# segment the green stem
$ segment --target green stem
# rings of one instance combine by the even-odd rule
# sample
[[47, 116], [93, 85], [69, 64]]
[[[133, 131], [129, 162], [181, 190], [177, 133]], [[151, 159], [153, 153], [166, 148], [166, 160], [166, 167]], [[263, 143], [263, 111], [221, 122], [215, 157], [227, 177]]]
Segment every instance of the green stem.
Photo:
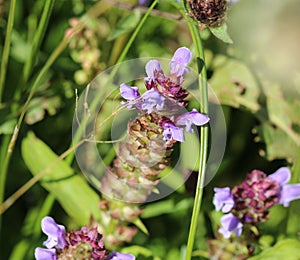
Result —
[[55, 0], [45, 0], [45, 3], [42, 15], [41, 16], [37, 30], [35, 33], [29, 58], [28, 60], [27, 58], [25, 65], [23, 69], [23, 83], [27, 81], [31, 73], [32, 69], [33, 68], [36, 56], [39, 49], [42, 41], [44, 37], [52, 11], [54, 6]]
[[[73, 30], [72, 34], [64, 37], [64, 38], [61, 42], [52, 53], [39, 73], [32, 86], [29, 94], [26, 101], [21, 110], [22, 111], [19, 117], [12, 136], [7, 138], [10, 138], [10, 140], [6, 150], [6, 152], [1, 153], [2, 157], [0, 168], [0, 205], [2, 205], [4, 194], [5, 185], [5, 181], [7, 174], [8, 167], [12, 153], [14, 149], [15, 143], [18, 137], [19, 131], [26, 113], [29, 105], [32, 99], [37, 88], [49, 69], [64, 50], [68, 45], [71, 39], [80, 32], [87, 22], [87, 18], [86, 20], [83, 19]], [[105, 8], [107, 5], [106, 1], [102, 1], [98, 3], [87, 12], [86, 16], [91, 17], [96, 17], [104, 12]]]
[[[208, 126], [200, 127], [200, 147], [199, 170], [194, 203], [187, 245], [186, 254], [186, 260], [190, 260], [192, 256], [193, 248], [199, 215], [202, 201], [204, 184], [205, 177], [206, 165], [208, 146]], [[199, 88], [201, 96], [200, 100], [201, 104], [201, 112], [207, 115], [208, 111], [208, 99], [207, 76], [205, 62], [204, 50], [200, 34], [198, 28], [191, 22], [189, 16], [188, 18], [184, 12], [182, 13], [188, 23], [188, 26], [195, 46], [197, 58], [198, 74], [199, 72], [198, 80]]]
[[11, 0], [10, 8], [9, 13], [7, 28], [4, 46], [2, 57], [1, 67], [0, 76], [0, 103], [2, 103], [3, 93], [6, 76], [7, 66], [10, 50], [11, 40], [14, 22], [15, 10], [16, 4], [16, 0]]

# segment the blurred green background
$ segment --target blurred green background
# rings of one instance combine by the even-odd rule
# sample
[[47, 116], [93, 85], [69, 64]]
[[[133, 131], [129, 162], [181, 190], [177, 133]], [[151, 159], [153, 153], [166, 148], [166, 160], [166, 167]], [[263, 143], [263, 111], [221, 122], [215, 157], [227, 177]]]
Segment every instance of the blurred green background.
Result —
[[[228, 31], [234, 43], [230, 45], [223, 43], [206, 30], [202, 32], [206, 54], [210, 87], [214, 90], [222, 105], [227, 125], [227, 144], [224, 158], [215, 178], [206, 186], [203, 206], [205, 213], [201, 216], [196, 246], [200, 250], [207, 250], [206, 239], [214, 236], [209, 212], [213, 210], [212, 199], [214, 187], [232, 186], [242, 180], [246, 173], [256, 168], [271, 173], [281, 166], [294, 166], [299, 157], [300, 133], [300, 86], [299, 32], [300, 22], [300, 2], [296, 0], [241, 0], [230, 7], [228, 14]], [[98, 73], [115, 64], [127, 41], [148, 7], [138, 7], [135, 1], [56, 0], [44, 36], [33, 60], [33, 65], [28, 77], [24, 77], [24, 65], [28, 59], [46, 0], [17, 0], [10, 54], [7, 69], [2, 102], [0, 106], [0, 121], [1, 165], [7, 146], [7, 137], [12, 134], [16, 120], [20, 115], [33, 83], [50, 55], [63, 40], [68, 29], [75, 26], [91, 7], [94, 12], [85, 21], [84, 30], [70, 41], [47, 72], [35, 91], [23, 123], [8, 167], [4, 198], [7, 198], [33, 177], [25, 164], [21, 150], [22, 141], [31, 131], [58, 155], [67, 150], [72, 143], [72, 123], [76, 102], [75, 89], [80, 94], [86, 86]], [[145, 206], [144, 222], [150, 232], [150, 237], [139, 232], [132, 243], [143, 246], [153, 252], [162, 259], [179, 259], [181, 250], [187, 240], [196, 176], [196, 171], [187, 182], [183, 191], [176, 192], [162, 201]], [[0, 259], [33, 259], [33, 251], [45, 238], [39, 229], [39, 223], [34, 222], [49, 193], [38, 183], [24, 193], [1, 217], [2, 224], [0, 236]], [[154, 13], [150, 16], [126, 55], [126, 59], [145, 57], [170, 57], [179, 46], [193, 47], [187, 25], [170, 1], [160, 1]], [[271, 221], [264, 227], [267, 233], [276, 236], [285, 231], [287, 224], [283, 219], [287, 211], [278, 206], [271, 215]], [[0, 0], [0, 57], [2, 57], [10, 5], [10, 1]], [[49, 213], [59, 222], [71, 228], [78, 226], [67, 215], [59, 203], [55, 201]], [[295, 224], [288, 229], [292, 236], [298, 237], [299, 228]], [[71, 167], [80, 174], [75, 160]], [[300, 182], [297, 176], [294, 172], [293, 181]], [[147, 259], [155, 259], [150, 255]], [[196, 67], [194, 61], [191, 66]]]

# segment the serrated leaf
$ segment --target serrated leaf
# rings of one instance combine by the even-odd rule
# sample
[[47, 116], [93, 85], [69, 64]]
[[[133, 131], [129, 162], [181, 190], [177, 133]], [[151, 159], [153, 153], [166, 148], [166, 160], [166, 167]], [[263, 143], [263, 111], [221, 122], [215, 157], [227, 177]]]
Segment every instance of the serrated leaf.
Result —
[[87, 225], [92, 215], [95, 219], [100, 219], [100, 212], [98, 206], [99, 200], [98, 196], [87, 183], [85, 179], [74, 173], [72, 168], [63, 160], [59, 160], [57, 155], [42, 141], [31, 133], [22, 141], [22, 155], [26, 165], [34, 176], [36, 176], [42, 172], [46, 173], [40, 178], [40, 184], [47, 190], [54, 195], [64, 209], [79, 225]]
[[282, 240], [277, 243], [272, 247], [265, 250], [263, 252], [256, 256], [248, 258], [250, 259], [248, 260], [279, 260], [283, 259], [294, 260], [299, 260], [300, 258], [300, 242], [296, 240], [292, 239], [284, 239], [286, 240]]
[[226, 43], [232, 44], [233, 42], [227, 31], [227, 25], [224, 21], [221, 25], [222, 26], [209, 27], [209, 29], [215, 37], [216, 37]]
[[109, 41], [113, 40], [121, 36], [122, 35], [126, 34], [133, 30], [136, 27], [140, 20], [141, 14], [140, 16], [140, 12], [136, 11], [132, 12], [127, 16], [120, 21], [117, 25], [115, 30], [113, 30], [108, 38]]

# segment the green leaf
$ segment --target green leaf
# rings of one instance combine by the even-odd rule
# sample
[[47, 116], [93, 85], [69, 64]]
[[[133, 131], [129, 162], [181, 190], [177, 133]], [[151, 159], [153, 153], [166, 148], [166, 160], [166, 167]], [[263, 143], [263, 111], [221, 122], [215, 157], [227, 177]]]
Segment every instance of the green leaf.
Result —
[[175, 203], [172, 199], [165, 200], [152, 203], [147, 205], [143, 211], [143, 212], [141, 216], [143, 219], [155, 217], [159, 216], [163, 214], [177, 213], [180, 211], [186, 211], [191, 208], [193, 204], [193, 200], [190, 198], [185, 198], [187, 199], [183, 199], [176, 204]]
[[26, 42], [19, 33], [15, 29], [12, 34], [12, 39], [11, 56], [16, 60], [22, 63], [25, 63], [29, 58], [31, 47], [31, 45]]
[[25, 122], [28, 124], [33, 124], [40, 121], [44, 119], [45, 115], [45, 111], [47, 111], [50, 116], [51, 116], [55, 115], [58, 110], [61, 106], [61, 101], [60, 97], [56, 96], [51, 97], [41, 96], [43, 97], [38, 97], [33, 99], [30, 103], [28, 111], [25, 118]]
[[2, 124], [0, 124], [0, 135], [3, 134], [12, 134], [16, 124], [16, 120], [14, 119], [10, 119], [6, 121]]
[[31, 133], [22, 141], [22, 155], [26, 165], [34, 176], [44, 173], [40, 180], [41, 185], [47, 190], [54, 195], [68, 214], [80, 225], [85, 225], [89, 222], [91, 215], [96, 219], [100, 219], [100, 212], [98, 207], [99, 199], [98, 195], [96, 194], [88, 184], [85, 179], [74, 173], [72, 169], [65, 161], [59, 159], [57, 155], [43, 142]]
[[256, 80], [249, 68], [243, 63], [235, 59], [232, 59], [222, 55], [218, 55], [213, 61], [212, 68], [214, 71], [213, 75], [209, 82], [212, 86], [219, 100], [223, 105], [228, 105], [237, 108], [243, 107], [252, 112], [255, 113], [259, 110], [260, 106], [258, 100], [260, 94], [260, 90]]
[[224, 21], [221, 25], [222, 26], [210, 27], [209, 28], [210, 30], [214, 36], [226, 43], [232, 44], [233, 42], [227, 31], [227, 25]]
[[286, 240], [282, 240], [277, 243], [272, 247], [265, 250], [261, 253], [259, 255], [249, 258], [249, 260], [279, 260], [283, 259], [294, 260], [299, 260], [300, 258], [300, 242], [296, 240], [292, 239], [284, 239]]
[[271, 125], [266, 122], [255, 128], [255, 130], [259, 136], [255, 140], [259, 142], [263, 141], [265, 144], [265, 151], [261, 150], [260, 155], [265, 157], [269, 160], [281, 159], [285, 159], [289, 161], [293, 161], [296, 159], [297, 155], [298, 148], [295, 142], [283, 131]]
[[144, 224], [141, 220], [140, 218], [136, 218], [132, 223], [136, 225], [139, 229], [147, 235], [149, 235], [149, 232]]
[[160, 260], [162, 259], [154, 255], [154, 253], [150, 249], [137, 245], [132, 245], [134, 246], [130, 246], [123, 248], [122, 247], [121, 253], [128, 253], [132, 254], [136, 256], [141, 255], [147, 257], [152, 257], [152, 259], [156, 260]]
[[117, 25], [115, 30], [113, 30], [108, 38], [109, 41], [113, 40], [119, 37], [132, 31], [138, 24], [140, 20], [141, 14], [140, 16], [140, 12], [136, 11], [132, 12], [127, 16], [120, 21]]

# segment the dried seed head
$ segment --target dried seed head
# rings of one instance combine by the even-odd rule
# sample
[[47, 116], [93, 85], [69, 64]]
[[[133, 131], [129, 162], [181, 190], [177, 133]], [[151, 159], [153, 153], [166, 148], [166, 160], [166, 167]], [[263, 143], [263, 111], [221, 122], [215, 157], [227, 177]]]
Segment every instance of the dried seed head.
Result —
[[201, 24], [209, 26], [220, 26], [222, 23], [226, 18], [227, 9], [228, 5], [228, 1], [226, 0], [189, 0], [187, 1], [190, 7], [191, 11], [189, 15], [194, 19], [200, 22]]

